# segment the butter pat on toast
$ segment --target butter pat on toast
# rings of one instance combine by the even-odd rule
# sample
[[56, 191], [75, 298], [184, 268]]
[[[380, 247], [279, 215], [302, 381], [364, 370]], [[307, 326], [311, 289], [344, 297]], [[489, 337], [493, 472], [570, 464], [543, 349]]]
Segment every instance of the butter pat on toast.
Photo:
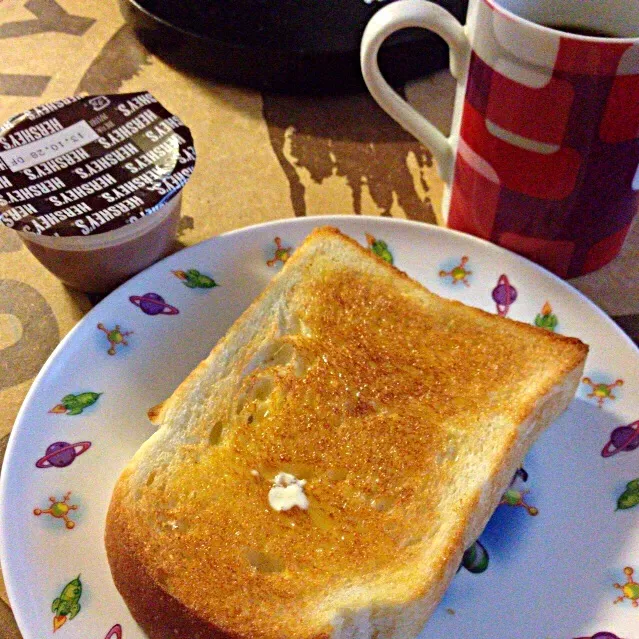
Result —
[[535, 438], [571, 403], [588, 349], [582, 342], [440, 298], [333, 228], [320, 228], [311, 233], [269, 285], [166, 402], [149, 412], [159, 429], [137, 452], [115, 485], [106, 525], [106, 547], [114, 581], [133, 615], [151, 639], [410, 639], [418, 634], [454, 576], [465, 550], [480, 534]]

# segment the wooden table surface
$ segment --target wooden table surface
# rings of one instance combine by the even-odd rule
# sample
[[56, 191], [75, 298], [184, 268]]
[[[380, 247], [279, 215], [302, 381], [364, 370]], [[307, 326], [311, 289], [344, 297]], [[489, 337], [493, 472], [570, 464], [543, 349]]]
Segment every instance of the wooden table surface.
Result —
[[[0, 39], [3, 45], [0, 66], [0, 121], [33, 106], [75, 93], [107, 93], [149, 90], [171, 111], [178, 114], [192, 129], [198, 154], [197, 168], [185, 192], [179, 245], [190, 245], [228, 230], [274, 219], [329, 214], [383, 215], [436, 223], [443, 189], [430, 153], [394, 123], [365, 94], [320, 98], [286, 97], [226, 86], [175, 70], [143, 49], [121, 17], [116, 0], [0, 0]], [[0, 228], [0, 455], [4, 451], [17, 411], [35, 375], [58, 342], [92, 306], [92, 300], [61, 285], [32, 258], [12, 231]], [[639, 343], [639, 223], [635, 224], [619, 257], [601, 271], [570, 281], [606, 311]], [[409, 84], [404, 89], [409, 101], [446, 130], [452, 107], [453, 82], [445, 71]], [[10, 639], [21, 637], [8, 606], [0, 603], [0, 637]], [[0, 580], [0, 598], [8, 601]]]

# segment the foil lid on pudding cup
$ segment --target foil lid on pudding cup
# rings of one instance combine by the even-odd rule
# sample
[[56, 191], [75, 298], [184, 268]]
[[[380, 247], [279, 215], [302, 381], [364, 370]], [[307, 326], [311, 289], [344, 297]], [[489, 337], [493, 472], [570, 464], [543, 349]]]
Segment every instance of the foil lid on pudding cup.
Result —
[[[195, 168], [195, 152], [191, 133], [179, 117], [170, 113], [148, 92], [66, 98], [23, 112], [0, 127], [0, 224], [17, 231], [30, 251], [52, 272], [67, 284], [81, 290], [104, 292], [169, 252], [174, 241], [179, 217], [180, 193]], [[102, 273], [89, 272], [98, 268]]]

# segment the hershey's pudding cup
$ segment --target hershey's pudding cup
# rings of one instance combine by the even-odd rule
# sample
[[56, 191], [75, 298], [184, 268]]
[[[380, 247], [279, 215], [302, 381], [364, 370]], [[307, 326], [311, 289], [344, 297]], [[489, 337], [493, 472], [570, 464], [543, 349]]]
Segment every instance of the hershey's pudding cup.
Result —
[[181, 190], [193, 172], [196, 156], [190, 131], [178, 117], [170, 113], [148, 92], [67, 98], [31, 109], [13, 118], [0, 128], [0, 223], [17, 231], [28, 249], [50, 271], [68, 286], [87, 292], [106, 292], [170, 252], [174, 244], [180, 214]]

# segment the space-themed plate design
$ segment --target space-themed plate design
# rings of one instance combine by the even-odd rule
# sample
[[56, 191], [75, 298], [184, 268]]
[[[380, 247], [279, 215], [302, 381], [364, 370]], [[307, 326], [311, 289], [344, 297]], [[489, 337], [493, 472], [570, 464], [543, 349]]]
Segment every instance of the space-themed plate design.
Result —
[[378, 218], [341, 216], [280, 221], [236, 231], [180, 251], [132, 279], [95, 307], [60, 344], [32, 386], [13, 429], [0, 481], [1, 561], [10, 597], [24, 639], [144, 639], [112, 583], [103, 545], [104, 520], [113, 484], [124, 465], [153, 430], [146, 416], [147, 409], [165, 399], [202, 358], [282, 266], [314, 226], [334, 224], [364, 246], [441, 295], [562, 334], [578, 336], [592, 347], [576, 397], [570, 408], [535, 444], [481, 537], [468, 550], [452, 584], [421, 636], [425, 639], [638, 639], [639, 631], [639, 351], [608, 317], [568, 285], [527, 261], [481, 240], [420, 223]]

